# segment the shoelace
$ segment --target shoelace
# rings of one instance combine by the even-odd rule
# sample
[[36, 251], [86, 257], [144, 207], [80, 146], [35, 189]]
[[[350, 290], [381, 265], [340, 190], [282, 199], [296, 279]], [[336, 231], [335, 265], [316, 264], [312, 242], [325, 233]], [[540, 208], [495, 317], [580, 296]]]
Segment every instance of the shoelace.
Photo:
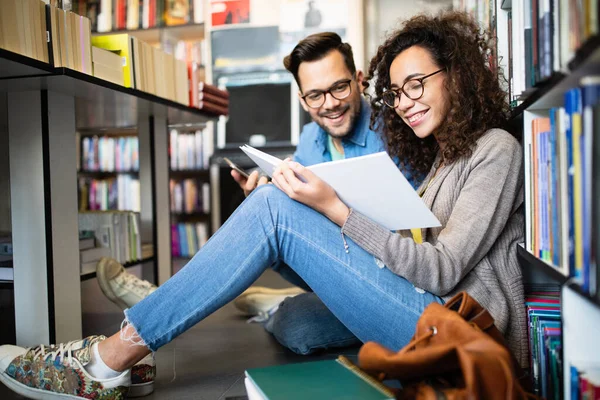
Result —
[[[61, 361], [64, 361], [64, 356], [66, 351], [67, 356], [67, 360], [70, 366], [72, 363], [73, 355], [74, 345], [81, 342], [81, 340], [75, 340], [66, 343], [62, 343], [57, 346], [53, 345], [48, 346], [48, 350], [57, 348], [55, 349], [57, 350], [46, 352], [47, 349], [45, 345], [41, 345], [35, 348], [33, 355], [33, 360], [41, 359], [45, 361], [51, 356], [53, 361], [56, 360], [57, 355], [61, 355], [60, 356]], [[27, 351], [28, 352], [33, 348], [28, 348]]]
[[141, 280], [134, 276], [128, 273], [123, 273], [118, 276], [116, 280], [124, 286], [128, 286], [128, 289], [143, 297], [147, 296], [147, 291], [153, 288], [153, 285], [147, 281]]

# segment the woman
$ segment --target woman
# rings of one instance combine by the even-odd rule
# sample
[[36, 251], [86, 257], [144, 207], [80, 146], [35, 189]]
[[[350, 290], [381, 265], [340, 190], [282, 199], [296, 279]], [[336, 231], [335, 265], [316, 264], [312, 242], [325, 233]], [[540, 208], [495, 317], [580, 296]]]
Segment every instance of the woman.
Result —
[[[516, 258], [516, 244], [523, 240], [521, 154], [519, 143], [500, 127], [506, 118], [505, 94], [487, 63], [490, 51], [475, 25], [465, 14], [449, 13], [436, 17], [419, 16], [410, 20], [380, 47], [370, 66], [369, 75], [376, 78], [372, 122], [383, 120], [382, 129], [388, 140], [390, 155], [405, 159], [414, 168], [428, 175], [418, 191], [440, 221], [441, 228], [393, 233], [346, 206], [330, 187], [296, 162], [286, 162], [275, 172], [272, 184], [255, 190], [187, 266], [147, 298], [127, 311], [123, 329], [108, 339], [94, 337], [50, 349], [36, 348], [29, 351], [13, 346], [0, 346], [0, 381], [24, 395], [33, 395], [32, 386], [52, 392], [63, 392], [65, 386], [31, 377], [31, 369], [44, 376], [75, 370], [86, 384], [67, 389], [85, 399], [93, 396], [121, 398], [127, 390], [130, 367], [242, 293], [277, 259], [287, 263], [317, 294], [329, 308], [361, 341], [376, 341], [392, 349], [401, 349], [410, 339], [422, 310], [431, 302], [442, 302], [464, 289], [488, 309], [523, 365], [526, 361], [522, 277]], [[325, 107], [335, 109], [339, 100], [327, 95]]]

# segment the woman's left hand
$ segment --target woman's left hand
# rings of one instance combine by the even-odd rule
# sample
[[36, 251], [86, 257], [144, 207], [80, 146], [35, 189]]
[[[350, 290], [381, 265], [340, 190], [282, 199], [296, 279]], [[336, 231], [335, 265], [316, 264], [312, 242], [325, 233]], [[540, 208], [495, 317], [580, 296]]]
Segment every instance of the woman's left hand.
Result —
[[296, 162], [286, 159], [274, 172], [272, 178], [272, 182], [292, 199], [302, 203], [325, 215], [331, 220], [340, 226], [344, 224], [349, 213], [349, 208], [341, 201], [332, 187], [318, 177], [308, 169]]

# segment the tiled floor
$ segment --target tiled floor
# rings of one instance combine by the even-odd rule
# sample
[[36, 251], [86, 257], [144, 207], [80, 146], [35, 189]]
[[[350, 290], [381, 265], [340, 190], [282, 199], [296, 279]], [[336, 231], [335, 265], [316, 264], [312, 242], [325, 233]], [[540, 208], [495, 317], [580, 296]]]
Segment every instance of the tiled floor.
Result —
[[[259, 324], [247, 324], [244, 317], [239, 315], [233, 305], [229, 304], [194, 327], [157, 352], [157, 379], [154, 393], [144, 399], [151, 400], [162, 399], [193, 400], [224, 400], [230, 397], [246, 395], [243, 380], [244, 370], [248, 368], [328, 358], [335, 358], [336, 354], [357, 355], [357, 348], [345, 351], [311, 356], [299, 356], [282, 347]], [[95, 279], [82, 283], [84, 318], [84, 334], [98, 333], [109, 334], [118, 329], [122, 318], [120, 311], [103, 297], [99, 291]], [[273, 287], [284, 287], [289, 285], [276, 274], [268, 270], [256, 283]], [[0, 384], [0, 399], [9, 400], [22, 398], [13, 394]]]

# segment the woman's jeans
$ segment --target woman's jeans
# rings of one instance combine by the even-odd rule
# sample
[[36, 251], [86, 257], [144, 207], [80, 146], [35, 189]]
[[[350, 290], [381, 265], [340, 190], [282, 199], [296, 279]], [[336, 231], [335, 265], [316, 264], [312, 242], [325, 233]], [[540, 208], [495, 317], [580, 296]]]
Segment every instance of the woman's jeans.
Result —
[[380, 262], [347, 237], [349, 252], [345, 251], [340, 228], [320, 213], [291, 199], [273, 185], [263, 185], [252, 193], [186, 266], [149, 296], [125, 312], [128, 321], [151, 350], [156, 350], [235, 298], [251, 285], [268, 268], [278, 262], [284, 262], [308, 285], [339, 321], [362, 342], [375, 341], [393, 350], [398, 350], [406, 344], [413, 335], [417, 320], [426, 306], [433, 301], [442, 302], [440, 298], [415, 287], [405, 279], [380, 266]]

